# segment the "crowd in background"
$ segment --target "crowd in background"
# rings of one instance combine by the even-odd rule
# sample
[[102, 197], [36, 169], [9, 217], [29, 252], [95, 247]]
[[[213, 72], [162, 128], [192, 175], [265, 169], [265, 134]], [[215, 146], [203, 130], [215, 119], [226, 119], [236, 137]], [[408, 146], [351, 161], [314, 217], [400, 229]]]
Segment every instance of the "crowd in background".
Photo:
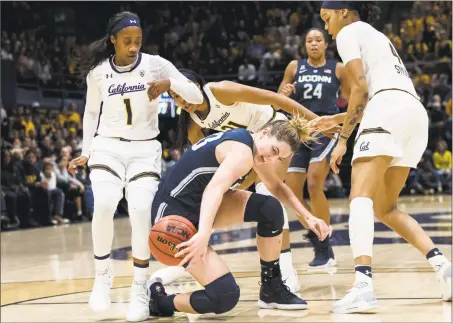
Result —
[[[133, 5], [119, 4], [113, 10], [129, 9], [141, 15], [144, 32], [143, 52], [162, 55], [177, 66], [193, 69], [210, 79], [231, 79], [242, 83], [275, 90], [280, 82], [286, 65], [292, 60], [305, 57], [304, 34], [311, 27], [323, 27], [319, 18], [319, 2], [189, 2], [159, 3], [147, 21], [145, 12], [146, 2], [138, 2]], [[66, 172], [68, 161], [80, 154], [82, 133], [81, 121], [83, 108], [74, 103], [57, 111], [35, 107], [17, 107], [11, 110], [1, 109], [2, 161], [1, 167], [2, 209], [10, 228], [61, 224], [91, 219], [93, 201], [88, 169], [84, 168], [76, 176]], [[417, 169], [411, 171], [405, 190], [409, 194], [451, 193], [452, 143], [451, 52], [452, 45], [451, 22], [451, 2], [416, 1], [398, 20], [382, 25], [382, 30], [390, 39], [406, 64], [430, 118], [430, 143]], [[72, 30], [63, 23], [71, 18], [67, 12], [51, 13], [39, 10], [39, 2], [9, 2], [8, 15], [4, 21], [14, 21], [14, 28], [2, 28], [12, 24], [2, 23], [1, 59], [16, 61], [18, 83], [34, 82], [45, 88], [65, 86], [76, 89], [75, 78], [70, 74], [75, 71], [70, 58], [71, 49], [84, 47], [93, 39], [81, 28]], [[170, 128], [161, 128], [163, 149], [163, 173], [179, 159], [180, 154], [175, 148], [175, 130]], [[330, 173], [325, 189], [328, 196], [343, 197], [347, 194], [338, 176]], [[54, 24], [66, 26], [65, 32], [57, 35], [49, 31], [46, 25], [49, 15]], [[335, 42], [330, 42], [327, 54], [328, 59], [337, 57]], [[87, 28], [102, 28], [87, 18]], [[103, 36], [101, 30], [97, 36]]]

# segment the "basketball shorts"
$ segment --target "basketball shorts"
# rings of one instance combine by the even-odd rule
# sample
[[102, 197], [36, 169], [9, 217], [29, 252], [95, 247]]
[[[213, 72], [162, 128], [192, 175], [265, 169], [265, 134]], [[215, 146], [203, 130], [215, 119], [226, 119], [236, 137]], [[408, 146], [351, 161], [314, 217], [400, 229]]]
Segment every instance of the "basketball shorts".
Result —
[[166, 216], [174, 215], [183, 217], [187, 219], [198, 229], [199, 220], [200, 212], [200, 205], [192, 206], [185, 205], [174, 198], [170, 197], [168, 193], [159, 189], [154, 198], [151, 209], [151, 224], [152, 226], [162, 218]]
[[306, 144], [301, 143], [298, 150], [294, 155], [292, 159], [289, 167], [287, 172], [298, 173], [306, 173], [310, 163], [322, 162], [325, 158], [329, 163], [331, 154], [337, 142], [337, 138], [331, 139], [325, 136], [320, 136], [317, 141]]
[[389, 167], [395, 166], [416, 168], [427, 146], [428, 140], [428, 132], [429, 122], [427, 113], [421, 102], [416, 98], [407, 92], [396, 90], [385, 90], [375, 95], [367, 104], [354, 144], [352, 163], [358, 158], [364, 157], [385, 156], [390, 156], [393, 158]]
[[104, 176], [114, 176], [118, 178], [123, 182], [128, 182], [142, 176], [152, 176], [159, 180], [161, 172], [161, 160], [162, 152], [160, 142], [156, 140], [142, 141], [123, 141], [119, 139], [100, 136], [96, 136], [93, 140], [88, 165], [91, 169], [101, 169], [106, 171]]

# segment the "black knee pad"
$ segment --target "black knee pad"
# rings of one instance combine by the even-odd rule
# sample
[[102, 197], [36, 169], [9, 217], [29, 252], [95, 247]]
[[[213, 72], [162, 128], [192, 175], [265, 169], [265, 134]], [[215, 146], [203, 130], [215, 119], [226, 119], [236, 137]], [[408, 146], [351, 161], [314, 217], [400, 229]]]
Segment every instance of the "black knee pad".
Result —
[[231, 273], [228, 273], [205, 286], [205, 290], [201, 290], [193, 292], [190, 297], [190, 304], [195, 311], [200, 314], [212, 313], [221, 314], [232, 310], [238, 303], [240, 295], [240, 289]]
[[283, 232], [284, 218], [282, 205], [278, 200], [271, 196], [253, 193], [248, 200], [245, 210], [244, 221], [247, 222], [258, 222], [257, 230], [257, 234], [262, 237], [272, 237], [277, 236]]

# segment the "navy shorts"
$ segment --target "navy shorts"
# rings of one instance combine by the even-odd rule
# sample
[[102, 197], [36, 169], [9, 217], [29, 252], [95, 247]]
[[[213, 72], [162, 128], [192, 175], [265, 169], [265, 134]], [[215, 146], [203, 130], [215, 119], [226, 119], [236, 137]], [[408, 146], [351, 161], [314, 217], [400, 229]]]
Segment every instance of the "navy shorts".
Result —
[[325, 136], [320, 136], [317, 143], [313, 142], [306, 144], [301, 144], [298, 151], [294, 154], [289, 167], [288, 172], [306, 173], [310, 163], [320, 162], [326, 159], [329, 164], [330, 160], [330, 156], [337, 142], [337, 138], [331, 139]]
[[151, 224], [152, 226], [163, 217], [171, 215], [181, 216], [189, 220], [195, 227], [198, 231], [198, 229], [200, 210], [199, 206], [195, 206], [191, 207], [186, 205], [183, 205], [175, 199], [170, 197], [169, 197], [168, 193], [165, 198], [163, 194], [159, 194], [159, 191], [158, 191], [153, 201], [151, 211]]

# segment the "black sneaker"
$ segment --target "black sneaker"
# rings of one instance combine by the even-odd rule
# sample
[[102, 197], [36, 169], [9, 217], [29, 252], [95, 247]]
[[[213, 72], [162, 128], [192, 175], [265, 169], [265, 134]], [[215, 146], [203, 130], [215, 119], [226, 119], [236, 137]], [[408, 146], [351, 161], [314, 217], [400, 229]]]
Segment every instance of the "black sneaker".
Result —
[[150, 316], [165, 317], [169, 317], [174, 315], [174, 311], [164, 311], [159, 308], [159, 299], [167, 296], [165, 289], [161, 283], [154, 280], [148, 282], [148, 287], [150, 299], [149, 302], [149, 308]]
[[325, 240], [321, 241], [318, 238], [312, 231], [309, 231], [305, 237], [308, 238], [314, 247], [315, 255], [313, 260], [308, 264], [309, 268], [324, 268], [336, 266], [336, 262], [334, 256], [333, 250], [330, 243], [330, 237], [328, 236]]
[[262, 277], [261, 284], [260, 295], [260, 299], [258, 302], [258, 306], [263, 309], [270, 309], [293, 310], [300, 310], [307, 309], [307, 302], [294, 294], [290, 292], [290, 288], [286, 286], [282, 280], [281, 276], [277, 276], [270, 279]]

